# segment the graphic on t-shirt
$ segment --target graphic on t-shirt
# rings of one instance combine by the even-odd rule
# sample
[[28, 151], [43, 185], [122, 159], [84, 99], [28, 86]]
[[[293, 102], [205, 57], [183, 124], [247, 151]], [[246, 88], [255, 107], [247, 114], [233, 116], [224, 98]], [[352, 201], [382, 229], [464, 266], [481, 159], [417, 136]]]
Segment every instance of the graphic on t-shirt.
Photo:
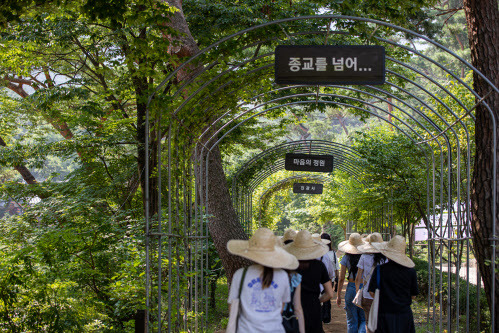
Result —
[[251, 290], [251, 300], [250, 305], [254, 311], [259, 312], [271, 312], [277, 309], [277, 302], [274, 296], [273, 290], [279, 287], [274, 281], [271, 282], [271, 286], [264, 289], [262, 289], [261, 278], [256, 278], [249, 282], [248, 286]]

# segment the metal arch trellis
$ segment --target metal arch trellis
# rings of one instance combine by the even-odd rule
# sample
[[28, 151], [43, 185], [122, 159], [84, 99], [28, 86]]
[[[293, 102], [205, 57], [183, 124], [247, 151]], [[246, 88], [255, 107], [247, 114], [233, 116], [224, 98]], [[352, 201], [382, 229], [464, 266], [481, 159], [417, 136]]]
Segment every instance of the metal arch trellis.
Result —
[[[241, 223], [245, 228], [246, 232], [251, 231], [253, 203], [252, 199], [254, 190], [258, 187], [261, 182], [272, 174], [284, 169], [284, 154], [290, 152], [299, 153], [322, 154], [330, 154], [334, 156], [335, 160], [334, 164], [336, 169], [342, 170], [352, 175], [358, 182], [362, 171], [356, 166], [355, 159], [359, 160], [360, 156], [354, 150], [347, 146], [339, 143], [320, 140], [302, 140], [285, 143], [271, 148], [257, 155], [244, 164], [232, 178], [231, 184], [233, 204], [238, 214]], [[261, 161], [265, 162], [261, 167], [263, 170], [255, 174], [254, 168], [258, 166]], [[275, 157], [269, 161], [269, 157]]]
[[[146, 308], [156, 315], [148, 329], [161, 331], [162, 321], [167, 322], [166, 330], [171, 331], [188, 328], [194, 331], [202, 330], [198, 315], [204, 310], [204, 319], [206, 324], [207, 302], [206, 304], [207, 288], [204, 284], [204, 270], [208, 265], [206, 220], [210, 208], [205, 206], [208, 187], [201, 193], [209, 171], [207, 164], [199, 168], [201, 172], [197, 174], [191, 159], [175, 164], [181, 160], [176, 154], [178, 150], [194, 151], [194, 157], [209, 155], [212, 148], [223, 140], [223, 136], [216, 140], [216, 136], [222, 128], [229, 128], [234, 120], [234, 108], [221, 115], [204, 134], [209, 132], [216, 143], [207, 145], [193, 137], [196, 146], [180, 145], [176, 138], [182, 129], [177, 121], [186, 107], [209, 101], [215, 93], [229, 86], [228, 81], [223, 81], [225, 75], [237, 68], [239, 74], [244, 75], [240, 66], [220, 72], [213, 79], [197, 84], [205, 70], [193, 77], [176, 91], [171, 98], [170, 110], [175, 110], [168, 114], [168, 120], [167, 153], [167, 185], [164, 192], [166, 213], [157, 215], [157, 221], [151, 221], [149, 214], [149, 204], [146, 205]], [[391, 125], [415, 143], [423, 144], [426, 148], [422, 149], [427, 159], [427, 216], [433, 224], [429, 228], [429, 275], [428, 294], [433, 295], [442, 288], [442, 260], [438, 271], [430, 262], [438, 256], [434, 245], [439, 245], [438, 255], [442, 258], [444, 254], [443, 243], [447, 244], [447, 255], [454, 244], [467, 247], [467, 260], [469, 256], [470, 238], [468, 224], [470, 216], [469, 205], [469, 173], [472, 153], [466, 124], [453, 111], [451, 106], [419, 85], [419, 89], [429, 96], [428, 102], [418, 97], [409, 95], [409, 102], [417, 101], [425, 109], [419, 109], [411, 104], [405, 104], [399, 98], [397, 106], [402, 114], [410, 120], [410, 124], [400, 118], [395, 118], [405, 129], [395, 123]], [[430, 43], [452, 56], [484, 79], [493, 91], [499, 92], [479, 71], [454, 53], [428, 38], [403, 28], [371, 19], [331, 15], [321, 15], [284, 19], [249, 28], [227, 37], [208, 47], [184, 63], [166, 78], [157, 88], [158, 93], [180, 69], [235, 37], [272, 25], [281, 25], [301, 20], [333, 20], [358, 21], [385, 27], [402, 32]], [[388, 119], [376, 114], [388, 112], [368, 101], [359, 100], [354, 102], [365, 104], [369, 109], [318, 98], [330, 98], [335, 94], [320, 94], [318, 89], [313, 100], [296, 101], [274, 106], [254, 115], [261, 115], [273, 109], [299, 106], [315, 102], [334, 104], [361, 110], [388, 122]], [[453, 239], [451, 235], [454, 198], [460, 198], [461, 162], [466, 166], [466, 196], [464, 216], [461, 216], [461, 204], [457, 205], [457, 227], [464, 226], [463, 237]], [[479, 96], [462, 80], [436, 61], [403, 44], [372, 35], [373, 40], [392, 45], [433, 64], [452, 77], [478, 99], [484, 96]], [[460, 308], [459, 267], [456, 267], [456, 287], [452, 295], [451, 274], [448, 274], [448, 299], [457, 298], [457, 306], [454, 312], [448, 300], [446, 329], [460, 326]], [[436, 309], [435, 295], [428, 298], [427, 330], [443, 330], [443, 308]], [[458, 97], [453, 95], [440, 83], [404, 62], [388, 58], [441, 88], [444, 93], [458, 102], [472, 120], [471, 109], [467, 109]], [[462, 161], [459, 148], [456, 156], [452, 155], [451, 141], [459, 146], [459, 138], [454, 139], [458, 126], [466, 131], [466, 160]], [[167, 310], [163, 312], [162, 266], [164, 251], [161, 245], [167, 245]], [[440, 174], [436, 168], [435, 155], [429, 142], [410, 126], [422, 129], [439, 148]], [[469, 267], [467, 267], [466, 284], [466, 331], [470, 331], [470, 296]], [[363, 87], [386, 104], [389, 99], [377, 95], [390, 96], [390, 91], [373, 87]], [[293, 38], [297, 35], [316, 34], [326, 34], [325, 30], [311, 32], [305, 31], [286, 33], [285, 38]], [[428, 108], [434, 100], [446, 109], [447, 114]], [[492, 183], [494, 203], [496, 200], [496, 165], [494, 165]], [[311, 98], [312, 94], [295, 94], [287, 95], [289, 99]], [[151, 253], [155, 256], [155, 279], [151, 279]], [[491, 328], [495, 328], [495, 304], [491, 304]], [[154, 94], [148, 100], [146, 125], [149, 132], [149, 111]], [[443, 128], [429, 117], [431, 112], [444, 122]], [[447, 226], [443, 224], [442, 211], [446, 205], [448, 209]], [[271, 65], [265, 65], [247, 72], [253, 74], [268, 69]], [[491, 145], [494, 161], [496, 152], [496, 131]], [[146, 157], [146, 188], [149, 188], [149, 165]], [[178, 259], [180, 254], [188, 254], [189, 261], [182, 263]], [[409, 93], [402, 85], [390, 84], [393, 88]], [[493, 120], [492, 127], [496, 128], [493, 112], [483, 100]], [[496, 244], [496, 232], [494, 223], [491, 245]], [[161, 164], [158, 169], [158, 183], [161, 192]], [[448, 126], [445, 117], [450, 117], [457, 121]], [[491, 271], [495, 271], [495, 252], [493, 252]], [[158, 140], [158, 153], [161, 158], [162, 143]], [[477, 290], [481, 289], [479, 271], [477, 281]], [[389, 71], [390, 75], [401, 77], [401, 73]], [[410, 114], [409, 110], [425, 121], [420, 121]], [[492, 205], [492, 217], [496, 218], [495, 205]], [[436, 283], [436, 274], [440, 274], [438, 290]], [[149, 138], [146, 134], [145, 146], [149, 147]], [[480, 332], [480, 317], [475, 328]], [[253, 95], [257, 101], [262, 92]], [[195, 84], [195, 88], [187, 92], [188, 87]], [[332, 31], [346, 36], [350, 33]], [[436, 198], [437, 192], [440, 196], [440, 206]], [[278, 99], [270, 99], [274, 103], [279, 103]], [[246, 111], [240, 115], [246, 116], [250, 112]], [[145, 190], [147, 203], [149, 191]], [[225, 125], [218, 125], [223, 118]], [[442, 198], [446, 189], [447, 199]], [[492, 295], [496, 291], [492, 283]], [[451, 271], [450, 259], [447, 267]], [[246, 63], [255, 61], [252, 57]], [[454, 181], [458, 186], [453, 190]], [[478, 305], [478, 318], [481, 313]], [[172, 301], [174, 292], [177, 297]], [[254, 45], [263, 45], [257, 41]], [[439, 143], [444, 140], [444, 147]], [[451, 136], [445, 134], [450, 130]], [[157, 251], [151, 252], [153, 246]], [[193, 272], [201, 272], [193, 276]], [[206, 90], [211, 92], [203, 95]], [[441, 305], [443, 292], [440, 297]], [[176, 271], [174, 276], [173, 265]]]
[[[301, 141], [294, 141], [282, 144], [271, 148], [254, 157], [249, 161], [244, 164], [232, 178], [232, 189], [234, 193], [234, 186], [247, 170], [253, 167], [259, 160], [266, 159], [268, 155], [276, 155], [280, 158], [276, 158], [272, 163], [278, 162], [278, 160], [282, 161], [283, 154], [289, 152], [313, 153], [312, 151], [316, 153], [326, 153], [329, 151], [340, 153], [335, 157], [343, 164], [345, 157], [353, 157], [360, 158], [360, 156], [352, 154], [352, 150], [347, 146], [333, 142], [318, 140], [305, 140]], [[355, 168], [355, 164], [351, 166]], [[324, 150], [326, 146], [327, 150]]]
[[[394, 126], [398, 128], [398, 126], [394, 125]], [[400, 129], [400, 128], [398, 129], [402, 131], [404, 131]], [[368, 111], [366, 110], [366, 112], [370, 112]], [[383, 119], [384, 119], [384, 118], [383, 117]], [[385, 118], [385, 120], [386, 120], [386, 119]]]
[[[257, 201], [261, 204], [264, 197], [270, 194], [282, 185], [288, 183], [300, 180], [317, 180], [323, 183], [326, 182], [331, 181], [334, 186], [345, 187], [342, 183], [333, 181], [328, 177], [322, 175], [310, 174], [300, 174], [287, 177], [277, 182], [265, 190], [261, 195]], [[386, 236], [391, 234], [393, 220], [389, 214], [389, 207], [390, 203], [388, 202], [386, 206], [384, 204], [382, 207], [383, 213], [380, 214], [381, 218], [376, 219], [376, 217], [370, 214], [368, 218], [371, 228], [371, 232], [377, 231]], [[351, 233], [353, 227], [356, 229], [356, 223], [347, 223], [347, 227], [346, 232], [347, 235]], [[388, 220], [384, 222], [383, 216], [385, 207], [387, 207], [387, 214]], [[259, 214], [259, 219], [261, 222], [261, 217]], [[360, 185], [364, 182], [359, 181]], [[344, 171], [347, 173], [349, 171]]]
[[[323, 184], [323, 183], [332, 182], [333, 186], [344, 187], [344, 185], [339, 182], [334, 182], [330, 177], [322, 175], [312, 174], [299, 174], [287, 177], [273, 184], [269, 187], [262, 193], [258, 199], [259, 205], [261, 205], [265, 198], [271, 195], [276, 191], [282, 189], [282, 186], [288, 185], [297, 181], [308, 181], [312, 180], [314, 181], [318, 181]], [[379, 225], [380, 228], [388, 230], [391, 226], [381, 223]], [[260, 207], [259, 218], [259, 228], [262, 218], [261, 214], [262, 212]], [[286, 191], [290, 189], [286, 187]], [[347, 234], [349, 231], [347, 229]]]
[[[300, 174], [287, 177], [276, 182], [269, 187], [265, 189], [265, 191], [259, 196], [258, 201], [261, 205], [265, 199], [273, 194], [277, 191], [284, 186], [288, 186], [293, 183], [297, 181], [317, 181], [321, 184], [323, 184], [329, 180], [330, 180], [330, 177], [322, 175], [310, 174]], [[259, 225], [262, 219], [261, 215], [262, 211], [260, 209], [259, 218]], [[289, 187], [285, 187], [286, 190], [289, 190]]]
[[[360, 108], [356, 106], [351, 106], [360, 109], [377, 117], [387, 122], [388, 122], [388, 120], [376, 114], [375, 114], [368, 110]], [[393, 126], [403, 133], [407, 133], [402, 129], [398, 125], [392, 124], [392, 126]], [[299, 101], [301, 102], [289, 103], [292, 104], [299, 104], [315, 102], [313, 101]], [[408, 124], [403, 121], [399, 119], [399, 120], [411, 130], [413, 130], [412, 129]], [[321, 103], [332, 103], [334, 102], [328, 101], [321, 101]], [[411, 139], [415, 144], [416, 142], [415, 140], [411, 138]], [[267, 110], [260, 112], [263, 113], [269, 111]], [[428, 158], [427, 161], [427, 169], [428, 167]], [[399, 118], [395, 116], [394, 116], [397, 120]], [[420, 135], [416, 133], [419, 137], [421, 139]], [[223, 137], [219, 139], [220, 140], [224, 139], [223, 138]], [[334, 103], [337, 104], [343, 104], [341, 103]], [[227, 135], [229, 133], [227, 133], [223, 135]], [[235, 126], [239, 126], [239, 124]], [[315, 104], [317, 101], [316, 99]], [[262, 107], [260, 106], [259, 106], [257, 107]]]

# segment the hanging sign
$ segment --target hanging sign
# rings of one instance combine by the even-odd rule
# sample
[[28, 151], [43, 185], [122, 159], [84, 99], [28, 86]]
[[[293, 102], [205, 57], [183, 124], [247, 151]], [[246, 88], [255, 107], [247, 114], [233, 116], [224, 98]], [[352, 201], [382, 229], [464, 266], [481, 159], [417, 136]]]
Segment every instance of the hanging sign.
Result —
[[323, 192], [323, 184], [307, 183], [294, 183], [293, 186], [293, 193], [317, 194], [322, 194]]
[[317, 155], [303, 154], [287, 153], [285, 156], [285, 169], [291, 171], [299, 171], [322, 172], [332, 172], [333, 168], [333, 155]]
[[343, 45], [335, 46], [331, 45], [315, 46], [290, 46], [278, 45], [275, 50], [275, 82], [279, 84], [303, 84], [307, 85], [326, 84], [361, 85], [377, 85], [385, 83], [385, 49], [381, 46], [357, 45]]

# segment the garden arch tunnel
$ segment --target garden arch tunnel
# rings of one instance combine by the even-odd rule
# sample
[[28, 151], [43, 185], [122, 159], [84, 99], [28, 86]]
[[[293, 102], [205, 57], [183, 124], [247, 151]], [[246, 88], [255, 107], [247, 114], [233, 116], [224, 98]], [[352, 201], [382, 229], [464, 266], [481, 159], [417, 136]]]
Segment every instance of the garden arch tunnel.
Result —
[[301, 140], [284, 143], [269, 149], [255, 156], [245, 163], [241, 167], [232, 178], [231, 184], [232, 200], [241, 224], [245, 227], [246, 233], [251, 229], [253, 214], [253, 202], [252, 198], [255, 190], [263, 181], [273, 174], [284, 169], [284, 157], [286, 153], [303, 153], [321, 155], [332, 155], [334, 158], [334, 168], [345, 172], [352, 175], [358, 180], [363, 171], [358, 167], [357, 162], [360, 157], [353, 149], [345, 145], [339, 143], [320, 140]]
[[[470, 133], [474, 120], [474, 104], [448, 89], [446, 82], [447, 75], [489, 111], [493, 133], [490, 147], [494, 162], [496, 158], [496, 124], [493, 112], [483, 96], [478, 95], [465, 81], [437, 61], [413, 48], [387, 38], [386, 33], [392, 32], [433, 45], [485, 80], [489, 84], [491, 92], [499, 93], [499, 89], [467, 62], [441, 45], [422, 35], [388, 23], [364, 18], [328, 15], [284, 19], [255, 26], [221, 39], [181, 65], [162, 82], [148, 101], [146, 151], [146, 177], [146, 247], [146, 304], [150, 331], [177, 331], [188, 328], [194, 331], [202, 331], [206, 327], [208, 310], [205, 277], [210, 261], [208, 226], [213, 233], [223, 216], [238, 221], [234, 212], [216, 210], [223, 204], [233, 205], [228, 190], [219, 181], [223, 173], [218, 145], [232, 132], [258, 117], [325, 105], [347, 108], [361, 114], [368, 114], [388, 123], [413, 142], [415, 150], [420, 151], [427, 165], [428, 271], [428, 310], [426, 315], [428, 331], [454, 330], [481, 331], [480, 318], [485, 309], [480, 306], [479, 292], [473, 297], [468, 266], [464, 289], [458, 275], [447, 274], [447, 287], [443, 288], [442, 258], [448, 258], [447, 269], [451, 271], [451, 258], [455, 249], [462, 249], [466, 261], [470, 258], [472, 237], [471, 233], [470, 190], [472, 151]], [[272, 83], [274, 56], [273, 47], [278, 44], [375, 44], [389, 46], [386, 65], [387, 83], [379, 87], [370, 86], [300, 85], [277, 87]], [[492, 234], [485, 241], [490, 267], [481, 266], [490, 301], [490, 327], [496, 330], [495, 284], [496, 234], [496, 167], [494, 163], [491, 182], [485, 186], [492, 188]], [[441, 76], [431, 77], [413, 64], [415, 59], [434, 68]], [[177, 73], [188, 70], [194, 74], [178, 85], [175, 81]], [[203, 124], [191, 122], [191, 114], [203, 115], [206, 120]], [[214, 239], [223, 262], [223, 244], [227, 239]], [[245, 47], [235, 48], [236, 41], [246, 40]], [[395, 52], [405, 52], [404, 60], [396, 59]], [[397, 113], [391, 113], [379, 104], [392, 106]], [[480, 271], [478, 271], [476, 290], [480, 291]], [[456, 227], [459, 237], [451, 237], [451, 230]], [[452, 215], [456, 216], [457, 226], [452, 225]], [[239, 226], [240, 236], [244, 238], [244, 229]], [[482, 236], [473, 229], [476, 238]], [[151, 168], [157, 169], [152, 178]], [[373, 33], [365, 34], [366, 27]], [[442, 222], [446, 213], [447, 223]]]
[[[303, 173], [287, 177], [276, 182], [264, 190], [258, 199], [259, 204], [258, 219], [256, 227], [261, 227], [265, 218], [264, 216], [267, 208], [263, 207], [268, 200], [272, 196], [277, 192], [283, 190], [290, 190], [295, 182], [308, 182], [310, 181], [335, 188], [339, 187], [344, 188], [344, 183], [334, 181], [334, 179], [328, 176], [308, 173]], [[384, 204], [377, 212], [373, 211], [369, 216], [369, 226], [371, 232], [376, 231], [380, 232], [386, 239], [392, 232], [392, 220], [389, 214], [389, 204], [385, 207]], [[355, 232], [357, 232], [356, 224], [352, 221], [346, 221], [346, 234], [349, 235], [355, 228]], [[386, 219], [382, 218], [385, 212], [385, 208], [386, 208]]]

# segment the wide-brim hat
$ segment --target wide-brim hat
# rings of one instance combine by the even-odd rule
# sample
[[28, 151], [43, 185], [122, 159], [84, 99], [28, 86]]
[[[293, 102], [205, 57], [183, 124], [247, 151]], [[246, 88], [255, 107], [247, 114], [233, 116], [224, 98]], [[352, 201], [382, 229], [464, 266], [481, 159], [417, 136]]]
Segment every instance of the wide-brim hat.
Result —
[[286, 229], [283, 235], [284, 236], [279, 236], [279, 237], [283, 243], [289, 240], [294, 240], [294, 239], [296, 236], [297, 232], [295, 230], [291, 229]]
[[317, 241], [319, 241], [325, 244], [330, 244], [331, 242], [330, 240], [324, 239], [321, 238], [320, 234], [316, 233], [314, 233], [313, 235], [312, 233], [312, 238]]
[[360, 234], [356, 233], [352, 233], [349, 237], [349, 239], [338, 244], [338, 250], [350, 254], [362, 254], [362, 253], [358, 248], [359, 246], [364, 245], [364, 242], [363, 242]]
[[293, 270], [298, 268], [298, 259], [277, 245], [275, 236], [273, 232], [266, 228], [259, 228], [249, 240], [230, 240], [227, 244], [227, 248], [230, 253], [236, 255], [249, 259], [261, 265], [273, 268], [280, 268]]
[[367, 237], [367, 241], [366, 244], [359, 246], [358, 248], [361, 252], [366, 253], [380, 253], [380, 250], [379, 250], [372, 246], [372, 243], [382, 243], [383, 239], [380, 233], [372, 233]]
[[404, 237], [397, 235], [388, 242], [376, 243], [372, 243], [371, 245], [380, 251], [384, 255], [389, 259], [401, 265], [412, 269], [415, 265], [413, 261], [410, 258], [406, 256], [405, 252], [406, 246], [406, 242]]
[[300, 230], [297, 234], [293, 242], [288, 244], [283, 247], [288, 252], [293, 255], [299, 260], [310, 260], [318, 258], [326, 254], [329, 250], [328, 246], [323, 242], [314, 240], [309, 232], [305, 230]]

